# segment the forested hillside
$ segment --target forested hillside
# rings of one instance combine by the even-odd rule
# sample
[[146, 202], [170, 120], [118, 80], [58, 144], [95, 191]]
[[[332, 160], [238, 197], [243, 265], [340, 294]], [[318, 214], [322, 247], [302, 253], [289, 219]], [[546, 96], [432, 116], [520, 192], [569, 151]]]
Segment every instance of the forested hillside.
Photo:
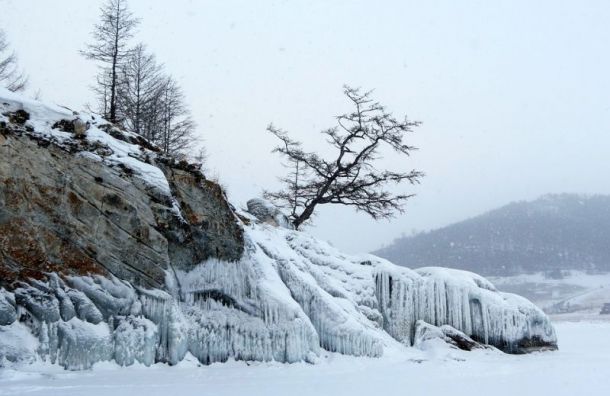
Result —
[[589, 271], [610, 271], [610, 196], [584, 196], [572, 194], [546, 195], [531, 202], [516, 202], [473, 218], [439, 229], [396, 240], [390, 245], [374, 253], [399, 264], [413, 268], [432, 265], [465, 269], [487, 275], [507, 275], [541, 271], [555, 273], [565, 269], [581, 269]]

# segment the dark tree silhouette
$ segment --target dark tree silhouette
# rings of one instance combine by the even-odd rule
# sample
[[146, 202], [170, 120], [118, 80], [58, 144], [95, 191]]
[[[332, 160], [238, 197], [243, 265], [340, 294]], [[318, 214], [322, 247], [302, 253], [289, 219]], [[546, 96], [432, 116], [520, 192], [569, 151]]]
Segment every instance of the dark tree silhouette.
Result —
[[344, 93], [354, 106], [354, 111], [337, 117], [338, 126], [322, 131], [336, 153], [332, 159], [326, 159], [316, 153], [304, 151], [301, 143], [290, 138], [286, 132], [271, 125], [267, 129], [282, 142], [274, 151], [285, 157], [289, 171], [287, 176], [280, 179], [286, 187], [278, 192], [265, 191], [265, 197], [281, 207], [289, 210], [292, 223], [297, 228], [310, 219], [318, 205], [335, 204], [350, 206], [369, 215], [374, 219], [390, 218], [404, 211], [404, 204], [414, 194], [394, 194], [387, 189], [388, 185], [406, 182], [413, 184], [418, 183], [423, 176], [421, 171], [398, 172], [375, 169], [374, 164], [380, 157], [380, 148], [385, 145], [397, 152], [408, 156], [416, 148], [405, 143], [403, 138], [421, 123], [406, 119], [399, 120], [385, 110], [383, 106], [371, 99], [371, 92], [362, 92], [358, 89], [344, 87]]
[[9, 90], [15, 92], [24, 90], [27, 85], [27, 78], [24, 73], [18, 70], [16, 54], [9, 50], [9, 46], [4, 32], [0, 29], [0, 84]]
[[190, 150], [197, 141], [195, 134], [196, 125], [191, 116], [190, 110], [185, 103], [184, 95], [182, 90], [176, 81], [171, 77], [165, 77], [158, 99], [156, 121], [158, 126], [159, 136], [153, 141], [159, 145], [163, 153], [176, 156], [184, 154]]
[[152, 141], [158, 140], [158, 127], [157, 116], [159, 109], [160, 97], [166, 77], [162, 74], [162, 68], [156, 61], [154, 55], [147, 52], [144, 44], [138, 44], [131, 52], [127, 61], [121, 66], [120, 77], [117, 92], [117, 107], [123, 121], [124, 128], [138, 134]]
[[128, 9], [126, 0], [109, 0], [100, 8], [101, 16], [101, 22], [95, 25], [92, 35], [94, 40], [92, 44], [87, 45], [87, 49], [81, 52], [86, 57], [100, 63], [100, 71], [97, 79], [98, 85], [94, 87], [100, 101], [100, 110], [109, 121], [114, 123], [118, 122], [117, 105], [117, 94], [120, 69], [130, 53], [128, 45], [129, 40], [133, 35], [133, 31], [139, 22]]
[[158, 64], [154, 56], [148, 52], [142, 43], [130, 48], [129, 42], [139, 21], [128, 9], [126, 0], [107, 0], [101, 8], [101, 21], [93, 29], [93, 42], [81, 53], [88, 58], [98, 61], [100, 68], [94, 89], [99, 99], [99, 112], [109, 121], [146, 138], [159, 146], [163, 153], [176, 156], [185, 156], [197, 140], [195, 134], [196, 125], [192, 119], [182, 91], [175, 79], [165, 73], [162, 66]]

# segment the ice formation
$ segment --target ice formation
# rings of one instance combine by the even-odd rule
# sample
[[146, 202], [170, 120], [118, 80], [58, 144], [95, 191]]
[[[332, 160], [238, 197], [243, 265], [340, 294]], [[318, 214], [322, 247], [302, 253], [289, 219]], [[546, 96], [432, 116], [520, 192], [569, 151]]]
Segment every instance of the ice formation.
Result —
[[22, 360], [30, 360], [33, 355], [69, 369], [86, 369], [97, 361], [114, 360], [122, 366], [137, 362], [148, 365], [158, 361], [176, 364], [189, 352], [205, 364], [233, 359], [290, 362], [313, 361], [322, 349], [351, 355], [378, 357], [396, 341], [408, 346], [418, 343], [417, 323], [422, 321], [445, 329], [451, 327], [480, 343], [492, 345], [507, 352], [527, 352], [529, 348], [552, 347], [557, 343], [553, 328], [544, 314], [525, 299], [498, 291], [485, 279], [468, 272], [439, 268], [405, 269], [373, 256], [348, 256], [304, 233], [255, 223], [246, 226], [247, 248], [243, 258], [237, 262], [226, 262], [214, 259], [203, 262], [191, 271], [175, 271], [175, 289], [166, 291], [137, 288], [115, 278], [51, 276], [49, 283], [36, 282], [11, 292], [3, 290], [0, 296], [0, 318], [4, 318], [0, 352], [6, 360], [18, 360], [5, 339], [16, 339], [27, 328], [37, 341]]
[[431, 343], [433, 348], [434, 346], [440, 343], [455, 349], [460, 349], [468, 351], [475, 349], [493, 349], [493, 348], [477, 342], [462, 332], [448, 325], [443, 325], [439, 327], [431, 325], [421, 320], [417, 320], [415, 327], [415, 332], [413, 346], [420, 349], [425, 350], [429, 348]]
[[[82, 276], [49, 274], [45, 280], [25, 280], [10, 290], [0, 288], [0, 365], [38, 359], [58, 364], [68, 369], [87, 369], [98, 361], [113, 360], [120, 365], [149, 364], [156, 362], [178, 363], [189, 353], [205, 364], [231, 359], [288, 362], [315, 361], [321, 350], [359, 356], [380, 357], [389, 349], [415, 344], [418, 320], [434, 326], [449, 326], [478, 342], [492, 345], [507, 352], [517, 353], [557, 345], [554, 330], [547, 317], [529, 301], [514, 295], [499, 292], [484, 278], [468, 272], [437, 268], [407, 269], [371, 255], [349, 256], [303, 232], [292, 230], [284, 217], [262, 200], [254, 200], [247, 205], [252, 212], [234, 211], [243, 228], [245, 248], [240, 260], [231, 261], [209, 258], [192, 267], [174, 261], [166, 270], [165, 290], [146, 288], [112, 276]], [[175, 202], [170, 184], [159, 169], [145, 161], [146, 151], [134, 144], [120, 141], [105, 133], [101, 123], [90, 126], [86, 136], [113, 152], [102, 161], [126, 165], [166, 201]], [[10, 109], [25, 107], [32, 116], [31, 126], [60, 144], [69, 144], [72, 135], [50, 128], [51, 120], [73, 116], [64, 109], [45, 107], [37, 102], [18, 101], [10, 94], [0, 91]], [[77, 154], [96, 162], [102, 159], [93, 152], [82, 151]], [[179, 205], [170, 205], [183, 222], [187, 218]]]
[[419, 319], [436, 326], [449, 325], [471, 336], [476, 340], [499, 348], [507, 352], [525, 352], [532, 345], [553, 347], [556, 337], [553, 329], [544, 313], [528, 301], [516, 295], [498, 292], [490, 282], [475, 274], [465, 271], [442, 268], [424, 268], [414, 271], [385, 267], [375, 274], [377, 285], [376, 289], [381, 311], [385, 320], [384, 328], [395, 338], [404, 342], [413, 342], [415, 322]]

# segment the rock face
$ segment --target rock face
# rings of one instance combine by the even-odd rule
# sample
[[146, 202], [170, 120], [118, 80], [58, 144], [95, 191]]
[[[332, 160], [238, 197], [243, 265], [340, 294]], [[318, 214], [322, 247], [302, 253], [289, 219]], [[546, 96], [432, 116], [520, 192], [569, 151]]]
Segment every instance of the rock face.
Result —
[[286, 215], [283, 214], [279, 209], [269, 202], [263, 199], [257, 198], [248, 200], [247, 205], [248, 212], [255, 216], [260, 221], [271, 225], [289, 229], [293, 229], [293, 227]]
[[188, 352], [206, 364], [231, 358], [245, 360], [314, 361], [322, 349], [357, 356], [382, 356], [385, 350], [409, 348], [421, 338], [422, 321], [438, 327], [443, 336], [459, 344], [489, 344], [511, 353], [556, 346], [555, 333], [547, 317], [527, 300], [497, 291], [488, 281], [474, 274], [435, 268], [408, 270], [371, 255], [348, 256], [306, 234], [293, 230], [283, 213], [263, 200], [249, 200], [247, 213], [233, 209], [220, 188], [190, 164], [163, 157], [149, 143], [89, 115], [79, 115], [0, 91], [0, 362], [19, 364], [43, 360], [71, 369], [85, 369], [99, 361], [112, 360], [121, 365], [163, 363], [177, 364]]
[[[49, 136], [29, 132], [18, 124], [4, 126], [3, 142], [0, 146], [0, 229], [0, 272], [4, 283], [29, 277], [40, 278], [43, 272], [60, 271], [75, 274], [110, 274], [142, 286], [164, 288], [168, 269], [173, 266], [183, 269], [191, 268], [203, 260], [213, 257], [229, 260], [239, 260], [243, 251], [242, 231], [219, 186], [204, 179], [198, 171], [190, 171], [139, 146], [118, 140], [97, 130], [106, 140], [61, 140], [62, 132]], [[166, 178], [165, 183], [152, 183], [137, 174], [142, 165], [157, 178]], [[112, 159], [112, 145], [135, 152], [117, 160]], [[114, 135], [128, 139], [123, 131], [113, 130]], [[130, 155], [137, 155], [149, 163], [138, 161]]]

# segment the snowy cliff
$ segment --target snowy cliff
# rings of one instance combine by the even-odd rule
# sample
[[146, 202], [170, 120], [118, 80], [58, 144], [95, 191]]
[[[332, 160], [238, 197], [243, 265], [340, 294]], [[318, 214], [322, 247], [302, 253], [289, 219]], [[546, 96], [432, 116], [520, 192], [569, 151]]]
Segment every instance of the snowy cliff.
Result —
[[469, 343], [489, 344], [511, 354], [556, 347], [555, 332], [547, 317], [525, 298], [498, 292], [491, 283], [473, 273], [437, 268], [407, 269], [371, 255], [348, 256], [305, 233], [292, 230], [278, 211], [259, 201], [249, 203], [249, 211], [233, 209], [220, 189], [192, 165], [161, 156], [154, 146], [91, 115], [74, 112], [28, 100], [6, 91], [0, 93], [0, 365], [47, 361], [71, 369], [85, 369], [100, 361], [112, 360], [121, 365], [163, 363], [177, 364], [189, 353], [205, 364], [231, 359], [290, 362], [315, 361], [323, 350], [358, 356], [380, 357], [387, 351], [418, 345], [424, 325], [428, 337], [436, 325], [444, 338], [457, 334]]

